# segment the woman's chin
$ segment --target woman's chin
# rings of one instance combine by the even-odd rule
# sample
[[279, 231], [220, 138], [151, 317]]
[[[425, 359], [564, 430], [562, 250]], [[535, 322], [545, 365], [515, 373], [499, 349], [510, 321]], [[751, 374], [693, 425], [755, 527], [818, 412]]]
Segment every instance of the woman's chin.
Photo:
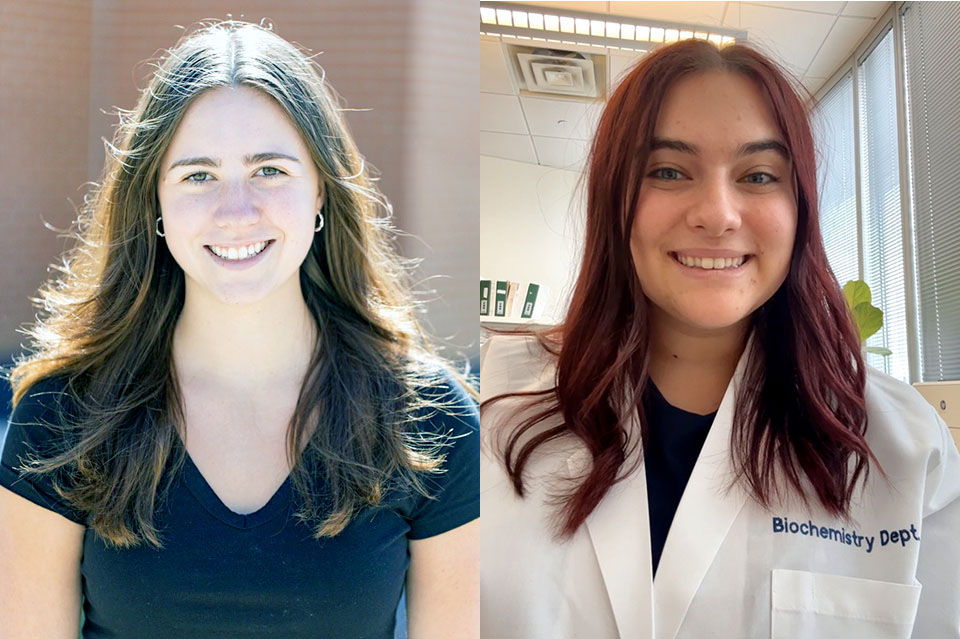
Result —
[[263, 282], [250, 283], [223, 285], [205, 286], [198, 284], [193, 287], [187, 286], [187, 299], [194, 298], [198, 301], [203, 300], [208, 303], [237, 307], [253, 306], [261, 303], [268, 299], [275, 291], [277, 287], [267, 285]]
[[690, 327], [696, 330], [707, 332], [723, 331], [738, 327], [749, 320], [750, 314], [739, 308], [724, 308], [720, 306], [714, 306], [703, 309], [698, 309], [682, 314], [677, 318]]

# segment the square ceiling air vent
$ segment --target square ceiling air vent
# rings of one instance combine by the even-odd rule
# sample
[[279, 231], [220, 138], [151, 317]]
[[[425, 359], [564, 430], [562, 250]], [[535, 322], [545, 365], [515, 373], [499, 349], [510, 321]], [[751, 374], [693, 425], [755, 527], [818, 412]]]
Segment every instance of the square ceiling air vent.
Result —
[[560, 95], [591, 100], [603, 98], [604, 76], [604, 56], [580, 52], [508, 45], [508, 51], [519, 87], [523, 93], [535, 95]]
[[527, 91], [543, 93], [571, 95], [586, 97], [597, 97], [596, 75], [593, 68], [592, 61], [581, 58], [563, 57], [544, 53], [536, 54], [518, 53], [517, 57], [526, 86]]

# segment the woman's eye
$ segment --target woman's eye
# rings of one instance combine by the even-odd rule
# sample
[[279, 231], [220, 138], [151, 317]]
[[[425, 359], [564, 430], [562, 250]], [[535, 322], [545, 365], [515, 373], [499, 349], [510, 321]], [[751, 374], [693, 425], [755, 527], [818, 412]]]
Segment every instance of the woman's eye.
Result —
[[745, 181], [751, 184], [764, 185], [779, 181], [775, 177], [768, 173], [762, 172], [757, 172], [749, 175], [745, 178]]
[[212, 178], [209, 173], [205, 172], [198, 172], [187, 176], [186, 181], [197, 183], [201, 183], [206, 182], [211, 180]]
[[269, 166], [265, 166], [258, 170], [258, 173], [265, 177], [274, 177], [284, 175], [283, 171], [282, 171], [276, 167]]
[[670, 181], [675, 181], [683, 178], [683, 174], [676, 169], [666, 167], [654, 170], [650, 175], [653, 177], [663, 180]]

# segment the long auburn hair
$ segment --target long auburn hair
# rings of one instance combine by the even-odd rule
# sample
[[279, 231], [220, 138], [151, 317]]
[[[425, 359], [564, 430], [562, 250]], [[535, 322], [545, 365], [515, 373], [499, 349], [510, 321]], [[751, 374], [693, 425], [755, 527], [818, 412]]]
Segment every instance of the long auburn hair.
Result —
[[[739, 44], [720, 48], [701, 40], [686, 40], [659, 49], [643, 58], [614, 91], [603, 113], [591, 147], [587, 180], [586, 235], [582, 262], [566, 316], [559, 326], [535, 333], [541, 344], [557, 358], [555, 387], [542, 391], [511, 393], [487, 399], [481, 409], [508, 397], [526, 398], [515, 414], [519, 421], [503, 435], [500, 453], [517, 495], [524, 495], [523, 472], [533, 453], [544, 444], [565, 436], [579, 437], [592, 457], [592, 466], [560, 499], [560, 536], [572, 536], [615, 483], [639, 468], [642, 457], [635, 454], [650, 436], [641, 401], [648, 381], [649, 326], [646, 305], [628, 246], [639, 194], [661, 104], [674, 82], [690, 73], [717, 71], [740, 73], [756, 83], [768, 100], [793, 162], [798, 195], [798, 223], [788, 276], [778, 291], [749, 319], [754, 345], [735, 404], [731, 448], [735, 481], [742, 481], [757, 502], [766, 508], [789, 490], [810, 504], [802, 480], [808, 480], [815, 497], [829, 513], [846, 518], [857, 481], [869, 477], [869, 460], [877, 461], [866, 443], [865, 372], [859, 337], [834, 274], [828, 264], [819, 229], [815, 153], [807, 109], [783, 71], [757, 51]], [[628, 432], [623, 406], [635, 407], [640, 417], [640, 442]], [[536, 425], [556, 415], [563, 419], [559, 425], [537, 429]]]
[[[59, 276], [40, 289], [41, 318], [29, 331], [32, 349], [10, 372], [15, 406], [39, 381], [58, 376], [67, 395], [57, 424], [43, 424], [62, 431], [61, 446], [51, 458], [32, 458], [23, 471], [51, 474], [58, 494], [88, 516], [88, 524], [108, 543], [117, 547], [163, 544], [153, 519], [156, 505], [185, 461], [182, 396], [172, 362], [173, 330], [185, 302], [184, 274], [153, 229], [159, 210], [157, 186], [160, 163], [186, 110], [201, 93], [220, 87], [249, 86], [271, 97], [284, 109], [301, 134], [318, 169], [325, 194], [323, 212], [328, 223], [316, 237], [299, 273], [301, 289], [319, 334], [287, 434], [287, 457], [299, 503], [297, 518], [312, 525], [316, 538], [339, 534], [360, 507], [379, 505], [389, 491], [416, 491], [427, 495], [422, 473], [439, 472], [447, 437], [420, 432], [412, 424], [451, 406], [436, 390], [443, 370], [461, 380], [432, 354], [414, 314], [406, 267], [393, 249], [389, 205], [377, 190], [339, 112], [338, 98], [310, 57], [265, 27], [230, 20], [202, 25], [166, 53], [133, 111], [124, 113], [108, 151], [102, 181], [80, 212], [74, 246], [64, 257]], [[157, 492], [171, 461], [162, 492]]]

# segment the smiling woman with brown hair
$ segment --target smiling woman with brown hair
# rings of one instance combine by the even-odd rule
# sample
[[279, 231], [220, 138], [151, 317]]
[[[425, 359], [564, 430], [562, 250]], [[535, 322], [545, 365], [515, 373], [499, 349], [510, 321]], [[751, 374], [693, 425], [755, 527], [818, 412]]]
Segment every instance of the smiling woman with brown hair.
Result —
[[84, 637], [393, 637], [395, 609], [406, 587], [410, 637], [468, 636], [475, 631], [473, 520], [478, 516], [476, 407], [465, 386], [430, 350], [417, 322], [400, 261], [390, 246], [385, 202], [372, 183], [318, 68], [303, 53], [266, 28], [229, 20], [202, 28], [171, 49], [116, 136], [100, 188], [81, 214], [77, 246], [65, 257], [61, 277], [43, 289], [44, 314], [32, 331], [34, 349], [11, 374], [16, 402], [0, 465], [0, 618], [5, 636], [75, 637], [83, 598]]
[[481, 374], [483, 453], [481, 464], [481, 617], [485, 636], [498, 639], [768, 637], [959, 637], [960, 620], [960, 456], [935, 412], [912, 387], [865, 366], [858, 334], [825, 256], [819, 228], [814, 144], [804, 103], [775, 64], [748, 47], [691, 40], [664, 47], [644, 57], [619, 85], [602, 114], [590, 156], [584, 254], [569, 310], [561, 326], [533, 335], [495, 337], [489, 342]]

